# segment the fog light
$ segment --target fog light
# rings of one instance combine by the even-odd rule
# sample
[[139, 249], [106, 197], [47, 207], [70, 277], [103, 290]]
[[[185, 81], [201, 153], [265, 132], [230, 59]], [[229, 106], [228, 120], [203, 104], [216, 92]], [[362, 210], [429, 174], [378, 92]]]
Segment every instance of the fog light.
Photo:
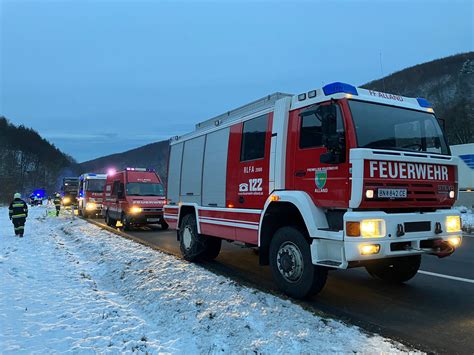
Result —
[[384, 237], [386, 233], [385, 232], [385, 221], [381, 219], [369, 219], [367, 220], [362, 220], [360, 223], [360, 232], [362, 236], [362, 237], [369, 238], [373, 238]]
[[449, 191], [449, 198], [454, 198], [455, 196], [455, 192], [453, 191]]
[[86, 210], [95, 210], [97, 207], [96, 203], [92, 202], [90, 202], [86, 204]]
[[361, 255], [371, 255], [379, 253], [380, 249], [380, 245], [378, 244], [364, 244], [366, 245], [361, 245], [359, 246], [359, 250]]
[[371, 199], [374, 197], [374, 190], [370, 189], [368, 190], [366, 190], [366, 198]]
[[448, 240], [448, 242], [452, 247], [456, 247], [455, 248], [460, 246], [461, 244], [461, 238], [458, 236], [454, 237], [450, 237]]
[[131, 206], [130, 213], [135, 214], [141, 213], [142, 212], [142, 208], [141, 207], [133, 206], [132, 208]]
[[448, 216], [446, 219], [446, 228], [447, 232], [457, 232], [461, 231], [461, 221], [459, 216]]

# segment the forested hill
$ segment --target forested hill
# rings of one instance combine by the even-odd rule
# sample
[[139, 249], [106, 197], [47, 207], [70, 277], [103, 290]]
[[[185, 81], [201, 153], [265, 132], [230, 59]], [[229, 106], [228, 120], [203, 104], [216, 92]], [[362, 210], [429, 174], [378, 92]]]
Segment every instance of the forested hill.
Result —
[[0, 203], [6, 203], [10, 200], [15, 192], [19, 192], [23, 194], [30, 194], [34, 189], [41, 188], [46, 189], [49, 194], [60, 189], [60, 178], [65, 175], [76, 174], [77, 166], [73, 159], [60, 151], [60, 150], [43, 138], [33, 129], [22, 126], [16, 126], [8, 121], [5, 117], [0, 117]]
[[469, 52], [448, 57], [417, 65], [392, 74], [382, 79], [370, 82], [361, 87], [411, 97], [424, 97], [433, 103], [436, 115], [445, 120], [447, 137], [450, 144], [474, 143], [474, 52]]
[[169, 150], [169, 141], [160, 141], [121, 153], [106, 156], [82, 163], [80, 165], [82, 172], [106, 172], [109, 168], [113, 168], [117, 170], [129, 167], [135, 167], [154, 168], [161, 177], [166, 181], [167, 170], [166, 172]]

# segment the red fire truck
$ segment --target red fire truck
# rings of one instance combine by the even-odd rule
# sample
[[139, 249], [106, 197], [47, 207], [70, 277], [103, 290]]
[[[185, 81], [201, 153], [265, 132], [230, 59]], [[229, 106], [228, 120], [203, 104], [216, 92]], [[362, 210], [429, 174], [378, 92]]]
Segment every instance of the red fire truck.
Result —
[[167, 229], [168, 225], [163, 218], [163, 206], [165, 203], [165, 192], [160, 178], [153, 169], [139, 168], [126, 168], [125, 170], [108, 174], [106, 181], [104, 193], [104, 204], [102, 212], [108, 226], [116, 226], [117, 220], [122, 223], [124, 230], [128, 230], [133, 226], [139, 226], [149, 224], [161, 224], [162, 229]]
[[79, 176], [78, 195], [78, 211], [81, 216], [87, 217], [99, 215], [101, 214], [102, 208], [104, 188], [107, 175], [105, 174], [86, 173]]
[[460, 215], [451, 208], [457, 197], [457, 158], [452, 156], [430, 103], [423, 98], [411, 98], [363, 89], [337, 82], [297, 95], [276, 93], [198, 124], [194, 132], [171, 140], [165, 221], [177, 231], [182, 253], [186, 260], [211, 259], [218, 256], [222, 239], [258, 248], [261, 265], [269, 264], [275, 281], [281, 290], [296, 298], [319, 292], [325, 284], [328, 270], [364, 266], [371, 275], [392, 282], [404, 282], [415, 276], [419, 267], [422, 254], [449, 256], [461, 242]]

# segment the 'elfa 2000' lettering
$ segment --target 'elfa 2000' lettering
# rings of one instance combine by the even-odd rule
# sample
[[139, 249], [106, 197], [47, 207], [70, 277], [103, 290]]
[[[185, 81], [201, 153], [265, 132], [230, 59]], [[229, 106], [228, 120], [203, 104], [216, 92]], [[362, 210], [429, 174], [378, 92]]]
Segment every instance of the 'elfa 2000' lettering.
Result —
[[448, 171], [448, 167], [443, 165], [404, 162], [390, 161], [369, 161], [369, 173], [370, 178], [379, 178], [402, 179], [425, 180], [449, 181]]

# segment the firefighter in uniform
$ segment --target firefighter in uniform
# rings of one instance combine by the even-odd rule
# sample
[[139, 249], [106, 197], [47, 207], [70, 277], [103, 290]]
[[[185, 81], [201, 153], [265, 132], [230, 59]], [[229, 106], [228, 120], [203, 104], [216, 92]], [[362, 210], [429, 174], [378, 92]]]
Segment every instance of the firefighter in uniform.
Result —
[[56, 216], [59, 216], [59, 214], [61, 206], [61, 201], [60, 194], [56, 192], [53, 202], [56, 209]]
[[15, 234], [17, 236], [23, 237], [24, 231], [24, 227], [28, 213], [28, 207], [26, 203], [21, 198], [21, 193], [14, 193], [14, 199], [11, 203], [9, 207], [9, 217], [12, 221], [14, 226]]

